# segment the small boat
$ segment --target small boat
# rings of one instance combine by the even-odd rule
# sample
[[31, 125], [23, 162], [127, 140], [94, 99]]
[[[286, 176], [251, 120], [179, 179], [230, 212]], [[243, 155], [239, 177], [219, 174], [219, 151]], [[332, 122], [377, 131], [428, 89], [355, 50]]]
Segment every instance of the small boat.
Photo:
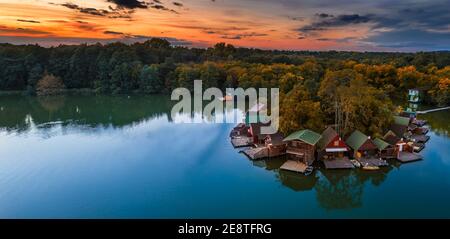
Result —
[[303, 174], [306, 176], [310, 175], [313, 171], [313, 167], [312, 166], [308, 166], [305, 170]]
[[350, 161], [356, 168], [360, 168], [361, 167], [361, 163], [359, 161], [352, 159], [354, 160], [350, 160]]
[[377, 170], [381, 169], [377, 166], [373, 166], [365, 165], [367, 166], [363, 166], [362, 169], [364, 170], [371, 171]]

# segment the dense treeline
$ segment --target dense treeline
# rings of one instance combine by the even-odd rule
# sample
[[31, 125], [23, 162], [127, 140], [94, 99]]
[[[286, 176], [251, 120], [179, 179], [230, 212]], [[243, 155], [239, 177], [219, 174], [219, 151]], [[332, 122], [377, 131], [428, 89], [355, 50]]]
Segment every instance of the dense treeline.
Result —
[[404, 99], [409, 88], [418, 88], [422, 90], [425, 102], [443, 105], [450, 103], [450, 52], [388, 53], [377, 53], [341, 52], [273, 51], [243, 48], [236, 48], [231, 45], [220, 43], [209, 49], [200, 49], [171, 46], [169, 42], [156, 38], [145, 42], [128, 45], [121, 43], [68, 46], [45, 48], [36, 45], [18, 46], [0, 43], [0, 90], [21, 90], [31, 94], [36, 93], [40, 79], [61, 79], [63, 88], [72, 89], [88, 88], [100, 93], [116, 94], [133, 92], [146, 93], [168, 93], [177, 86], [192, 88], [194, 79], [202, 79], [204, 87], [216, 86], [223, 89], [227, 87], [279, 87], [281, 94], [281, 129], [286, 132], [299, 128], [321, 129], [324, 124], [333, 123], [337, 106], [345, 133], [356, 128], [368, 133], [380, 134], [390, 121], [390, 116], [393, 109], [391, 99]]

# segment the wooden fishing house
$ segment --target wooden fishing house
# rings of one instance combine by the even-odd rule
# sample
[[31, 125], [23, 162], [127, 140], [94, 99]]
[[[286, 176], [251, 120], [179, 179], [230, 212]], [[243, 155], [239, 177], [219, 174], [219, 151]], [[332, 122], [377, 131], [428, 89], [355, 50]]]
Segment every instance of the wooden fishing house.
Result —
[[332, 127], [328, 127], [327, 129], [322, 132], [321, 138], [317, 144], [318, 158], [322, 160], [326, 169], [348, 169], [355, 168], [353, 164], [346, 155], [349, 150], [348, 146], [346, 144], [338, 134]]
[[316, 145], [320, 139], [321, 135], [311, 130], [305, 129], [306, 130], [301, 130], [293, 133], [286, 137], [283, 141], [287, 143], [286, 154], [292, 159], [302, 162], [307, 165], [311, 165], [315, 159], [315, 155]]
[[410, 122], [410, 118], [406, 117], [398, 116], [394, 116], [394, 123], [391, 125], [390, 130], [395, 133], [397, 137], [403, 138], [408, 131], [408, 129]]
[[373, 142], [378, 148], [380, 157], [385, 159], [396, 158], [395, 149], [395, 144], [393, 144], [393, 145], [379, 138], [375, 138], [373, 141]]
[[390, 130], [383, 136], [383, 140], [391, 145], [395, 145], [396, 143], [400, 141], [401, 138], [396, 135], [392, 130]]
[[319, 159], [327, 158], [325, 159], [343, 158], [345, 153], [349, 150], [348, 146], [346, 144], [338, 134], [332, 127], [329, 127], [323, 131], [320, 139], [317, 144], [317, 148]]
[[421, 160], [423, 158], [418, 154], [414, 153], [414, 147], [412, 143], [411, 142], [407, 142], [402, 139], [400, 141], [396, 143], [395, 147], [395, 151], [396, 157], [399, 161], [403, 163], [417, 161], [417, 160]]
[[283, 141], [284, 137], [281, 133], [277, 132], [278, 133], [267, 135], [265, 138], [265, 146], [268, 150], [268, 155], [269, 157], [273, 157], [281, 155], [284, 155], [286, 152], [286, 146], [287, 144]]
[[346, 143], [351, 149], [351, 150], [353, 157], [358, 158], [366, 157], [376, 155], [378, 150], [378, 148], [373, 142], [370, 137], [364, 134], [358, 130], [356, 130], [347, 138]]
[[235, 127], [234, 127], [230, 133], [230, 137], [248, 136], [249, 136], [249, 126], [248, 126], [244, 123], [240, 123]]
[[265, 144], [265, 140], [266, 134], [262, 134], [261, 129], [261, 127], [265, 127], [270, 126], [270, 122], [268, 123], [264, 123], [267, 122], [267, 118], [263, 116], [258, 115], [260, 114], [247, 113], [245, 121], [245, 125], [249, 125], [248, 136], [252, 138], [253, 144], [258, 145], [263, 145]]

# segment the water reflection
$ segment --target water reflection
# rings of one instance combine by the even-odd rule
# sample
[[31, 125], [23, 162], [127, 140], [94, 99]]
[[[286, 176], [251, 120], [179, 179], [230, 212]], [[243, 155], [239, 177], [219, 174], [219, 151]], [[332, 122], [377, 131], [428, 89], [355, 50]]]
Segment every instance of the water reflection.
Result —
[[[148, 208], [148, 213], [160, 212], [160, 216], [179, 202], [178, 211], [204, 207], [202, 200], [214, 201], [207, 196], [211, 190], [223, 192], [222, 187], [237, 191], [240, 186], [243, 192], [248, 192], [245, 175], [252, 169], [229, 164], [243, 161], [246, 157], [230, 146], [228, 135], [232, 125], [197, 124], [177, 125], [172, 123], [178, 120], [170, 118], [170, 111], [173, 104], [167, 96], [81, 96], [68, 96], [40, 98], [16, 96], [0, 96], [0, 148], [2, 159], [0, 166], [6, 170], [0, 171], [0, 185], [3, 189], [0, 195], [0, 202], [7, 206], [15, 205], [10, 196], [16, 194], [23, 200], [28, 197], [30, 207], [36, 204], [30, 195], [37, 194], [45, 197], [52, 194], [40, 189], [50, 182], [55, 188], [55, 196], [48, 201], [58, 202], [62, 187], [66, 189], [66, 201], [78, 195], [88, 198], [83, 180], [89, 185], [93, 182], [106, 188], [100, 196], [98, 191], [89, 192], [97, 197], [88, 201], [84, 198], [78, 199], [95, 209], [110, 201], [111, 193], [118, 196], [111, 201], [111, 209], [122, 202], [125, 188], [131, 192], [126, 194], [131, 205], [136, 205], [135, 215], [140, 215], [142, 208]], [[286, 160], [281, 157], [267, 160], [249, 161], [255, 170], [269, 175], [271, 181], [283, 190], [277, 194], [290, 193], [291, 198], [282, 198], [291, 203], [298, 203], [293, 195], [313, 195], [318, 207], [327, 211], [339, 210], [345, 211], [365, 207], [364, 194], [370, 186], [378, 188], [389, 179], [391, 171], [403, 169], [403, 165], [393, 160], [389, 166], [377, 171], [316, 169], [313, 174], [306, 176], [278, 169]], [[431, 148], [435, 157], [446, 162], [448, 143], [450, 111], [424, 115], [433, 133]], [[183, 209], [182, 200], [189, 200], [190, 196], [199, 204]], [[436, 173], [445, 172], [441, 165], [436, 165]], [[272, 185], [259, 185], [262, 192]], [[168, 204], [161, 203], [169, 199], [170, 194], [174, 199]], [[107, 183], [114, 182], [123, 187], [116, 190], [116, 186]], [[107, 179], [99, 179], [97, 175], [102, 174]], [[232, 186], [220, 183], [232, 181]], [[254, 195], [260, 198], [264, 194], [260, 192]], [[193, 116], [179, 115], [180, 119]], [[116, 177], [117, 173], [127, 177]], [[104, 158], [111, 164], [105, 165]], [[140, 184], [145, 180], [145, 188]], [[30, 208], [23, 208], [24, 213]]]
[[287, 160], [283, 157], [269, 159], [252, 161], [253, 165], [273, 172], [282, 185], [296, 192], [315, 190], [317, 201], [321, 207], [328, 210], [335, 209], [347, 209], [358, 208], [362, 206], [362, 202], [363, 190], [366, 183], [370, 183], [375, 186], [380, 186], [386, 179], [390, 171], [395, 168], [399, 168], [401, 164], [393, 160], [390, 166], [384, 167], [376, 171], [366, 171], [358, 169], [352, 170], [327, 170], [320, 166], [309, 176], [289, 171], [279, 169], [282, 164]]

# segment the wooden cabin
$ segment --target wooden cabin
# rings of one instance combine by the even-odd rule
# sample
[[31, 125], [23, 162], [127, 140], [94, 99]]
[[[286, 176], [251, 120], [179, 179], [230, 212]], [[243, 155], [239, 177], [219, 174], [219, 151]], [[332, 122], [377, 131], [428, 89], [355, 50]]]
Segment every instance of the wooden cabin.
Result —
[[384, 159], [393, 158], [397, 157], [396, 156], [395, 151], [395, 146], [390, 144], [387, 142], [379, 138], [375, 138], [373, 141], [374, 143], [378, 148], [379, 152], [379, 156]]
[[397, 137], [402, 138], [406, 136], [404, 135], [408, 132], [408, 128], [410, 124], [411, 120], [410, 118], [406, 117], [398, 116], [394, 116], [394, 123], [391, 125], [390, 130], [395, 133]]
[[[264, 145], [265, 143], [265, 139], [266, 135], [261, 133], [261, 127], [265, 127], [270, 126], [270, 122], [265, 116], [253, 113], [247, 113], [246, 116], [245, 120], [245, 124], [249, 126], [248, 135], [250, 137], [252, 137], [253, 144], [258, 145]], [[263, 123], [267, 122], [269, 123]]]
[[261, 127], [269, 126], [270, 124], [271, 123], [266, 123], [268, 124], [257, 122], [259, 123], [252, 123], [250, 124], [249, 133], [250, 137], [252, 137], [253, 144], [258, 145], [264, 145], [265, 143], [265, 139], [267, 135], [261, 133]]
[[306, 165], [311, 165], [315, 159], [315, 155], [316, 145], [320, 139], [321, 135], [311, 130], [305, 129], [306, 130], [301, 130], [293, 133], [286, 137], [283, 141], [287, 143], [286, 153], [289, 158], [303, 162]]
[[393, 131], [390, 130], [384, 135], [383, 140], [385, 141], [391, 145], [395, 145], [396, 143], [400, 141], [401, 138], [396, 135]]
[[332, 127], [329, 127], [323, 131], [320, 139], [317, 144], [318, 158], [321, 159], [326, 159], [343, 158], [345, 153], [349, 151], [348, 147], [344, 141]]
[[411, 143], [406, 141], [402, 138], [401, 140], [396, 143], [395, 148], [395, 154], [397, 155], [401, 152], [406, 152], [413, 153], [414, 151], [414, 149]]
[[267, 135], [265, 138], [265, 145], [268, 150], [269, 157], [272, 157], [282, 155], [286, 153], [286, 146], [287, 144], [283, 141], [284, 137], [281, 133], [277, 132], [276, 134]]
[[369, 136], [367, 136], [358, 130], [356, 130], [347, 138], [346, 143], [351, 149], [351, 150], [353, 157], [358, 158], [366, 157], [376, 155], [378, 150], [378, 148], [373, 142]]
[[240, 123], [235, 127], [234, 127], [230, 133], [230, 137], [249, 136], [249, 127], [244, 123]]

